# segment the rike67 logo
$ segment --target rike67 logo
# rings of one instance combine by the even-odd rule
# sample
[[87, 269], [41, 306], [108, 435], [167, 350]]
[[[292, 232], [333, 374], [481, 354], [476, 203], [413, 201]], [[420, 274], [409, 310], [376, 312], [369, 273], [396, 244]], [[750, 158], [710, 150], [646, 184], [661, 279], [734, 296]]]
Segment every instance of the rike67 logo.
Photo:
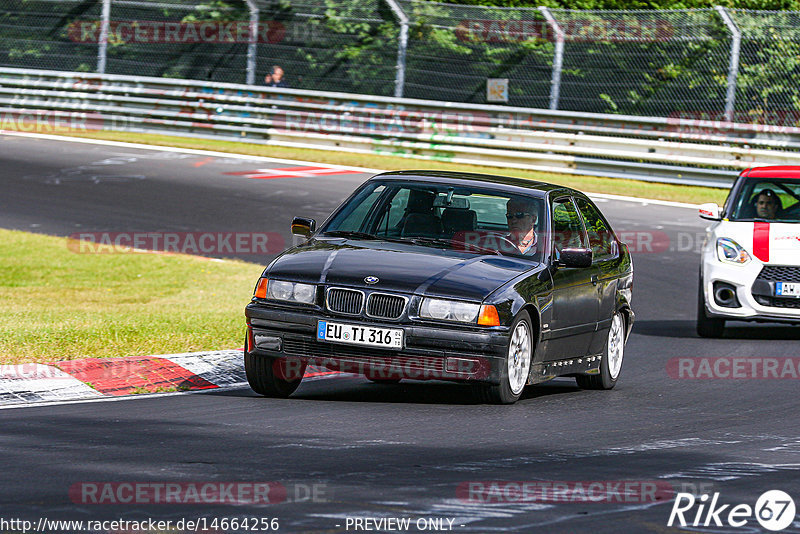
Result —
[[699, 497], [689, 493], [677, 493], [667, 525], [685, 527], [689, 526], [696, 527], [721, 527], [725, 526], [736, 527], [745, 527], [754, 517], [763, 529], [777, 532], [785, 529], [793, 523], [795, 517], [796, 509], [793, 499], [786, 493], [780, 490], [771, 490], [762, 494], [757, 500], [754, 507], [747, 504], [719, 504], [720, 493], [716, 491], [710, 499], [708, 494], [704, 494]]

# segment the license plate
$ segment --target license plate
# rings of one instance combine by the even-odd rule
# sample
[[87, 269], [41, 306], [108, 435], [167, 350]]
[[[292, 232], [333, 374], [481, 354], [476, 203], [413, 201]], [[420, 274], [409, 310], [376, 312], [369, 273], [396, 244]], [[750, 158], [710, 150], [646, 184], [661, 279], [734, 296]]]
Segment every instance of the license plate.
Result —
[[800, 283], [794, 283], [776, 282], [775, 287], [775, 296], [794, 297], [800, 297]]
[[318, 321], [317, 340], [322, 341], [370, 346], [384, 348], [403, 349], [403, 329], [384, 328], [336, 323], [325, 321]]

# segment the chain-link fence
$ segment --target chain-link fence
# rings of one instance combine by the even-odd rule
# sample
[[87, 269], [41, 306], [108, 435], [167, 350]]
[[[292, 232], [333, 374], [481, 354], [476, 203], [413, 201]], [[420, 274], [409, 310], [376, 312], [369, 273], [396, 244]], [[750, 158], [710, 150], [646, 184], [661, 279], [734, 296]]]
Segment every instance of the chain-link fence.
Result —
[[536, 8], [499, 8], [438, 3], [421, 0], [208, 0], [191, 3], [179, 0], [0, 0], [0, 65], [74, 71], [99, 72], [261, 84], [276, 64], [286, 72], [280, 85], [295, 88], [478, 103], [497, 101], [514, 106], [593, 112], [800, 126], [800, 13], [715, 9], [656, 11], [585, 11]]

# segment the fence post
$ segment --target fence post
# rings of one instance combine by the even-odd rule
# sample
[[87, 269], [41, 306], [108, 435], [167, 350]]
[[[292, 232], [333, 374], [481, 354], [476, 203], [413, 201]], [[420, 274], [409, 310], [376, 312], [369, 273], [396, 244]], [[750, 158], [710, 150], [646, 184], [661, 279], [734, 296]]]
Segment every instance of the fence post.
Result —
[[247, 4], [250, 11], [249, 34], [249, 40], [247, 57], [246, 78], [246, 84], [251, 85], [255, 84], [255, 77], [258, 39], [259, 33], [259, 23], [260, 11], [254, 0], [247, 0]]
[[557, 21], [548, 8], [541, 5], [538, 9], [542, 12], [549, 26], [555, 34], [556, 40], [552, 71], [550, 99], [549, 106], [549, 110], [557, 110], [558, 108], [560, 94], [561, 76], [563, 64], [563, 56], [564, 52], [565, 36]]
[[403, 10], [395, 0], [386, 0], [393, 13], [397, 18], [401, 26], [398, 47], [394, 96], [399, 99], [403, 96], [405, 80], [406, 64], [406, 56], [408, 39], [409, 19]]
[[734, 119], [735, 104], [737, 79], [739, 66], [741, 39], [741, 32], [725, 7], [717, 5], [715, 8], [732, 35], [732, 40], [727, 81], [727, 90], [725, 102], [725, 120], [731, 123]]
[[108, 37], [110, 21], [110, 16], [111, 0], [103, 0], [98, 45], [97, 72], [101, 74], [104, 74], [106, 70]]

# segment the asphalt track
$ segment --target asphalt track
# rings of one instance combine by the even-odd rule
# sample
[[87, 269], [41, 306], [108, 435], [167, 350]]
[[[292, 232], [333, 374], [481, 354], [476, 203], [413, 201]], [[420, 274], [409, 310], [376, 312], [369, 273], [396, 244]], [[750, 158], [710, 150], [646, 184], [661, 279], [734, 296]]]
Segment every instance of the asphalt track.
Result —
[[[642, 502], [548, 502], [529, 498], [524, 502], [476, 502], [459, 493], [459, 486], [472, 481], [656, 481], [677, 490], [719, 494], [720, 503], [753, 505], [769, 489], [786, 490], [800, 506], [800, 390], [797, 379], [677, 379], [667, 372], [669, 360], [682, 357], [796, 357], [800, 329], [791, 326], [733, 324], [723, 340], [701, 340], [694, 335], [693, 324], [698, 265], [697, 240], [704, 227], [693, 209], [605, 200], [599, 204], [617, 230], [656, 236], [667, 250], [635, 252], [634, 308], [638, 314], [618, 386], [611, 392], [581, 391], [567, 378], [531, 388], [516, 406], [474, 405], [467, 387], [445, 383], [373, 384], [357, 377], [305, 382], [290, 400], [261, 399], [248, 389], [0, 410], [0, 519], [87, 519], [279, 518], [282, 532], [345, 532], [350, 517], [452, 518], [454, 532], [679, 532], [667, 525], [674, 497]], [[217, 230], [278, 232], [288, 241], [290, 216], [304, 215], [322, 219], [368, 175], [356, 174], [266, 179], [224, 173], [291, 167], [287, 164], [0, 136], [0, 226], [64, 236], [79, 231], [196, 231]], [[70, 487], [80, 482], [269, 482], [281, 483], [290, 493], [287, 501], [270, 504], [87, 504], [69, 494]], [[745, 527], [701, 527], [688, 530], [708, 532], [755, 532], [763, 530], [751, 516]], [[798, 518], [785, 532], [800, 532]], [[266, 262], [268, 258], [245, 256], [246, 261]], [[317, 499], [307, 498], [311, 487], [317, 487]]]

